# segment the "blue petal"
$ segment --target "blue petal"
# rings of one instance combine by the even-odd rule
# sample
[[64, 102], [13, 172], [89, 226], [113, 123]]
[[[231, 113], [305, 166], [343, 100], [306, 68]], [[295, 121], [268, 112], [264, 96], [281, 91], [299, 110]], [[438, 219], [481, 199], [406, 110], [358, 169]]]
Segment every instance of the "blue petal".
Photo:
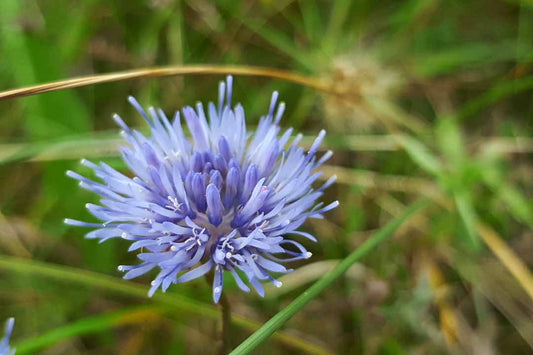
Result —
[[228, 161], [232, 158], [231, 149], [227, 140], [226, 137], [223, 136], [219, 138], [218, 145], [219, 152], [226, 161]]
[[176, 283], [180, 283], [192, 280], [202, 276], [211, 270], [213, 263], [210, 259], [209, 261], [202, 265], [190, 271], [185, 273], [179, 277], [176, 281]]
[[[132, 279], [144, 274], [152, 269], [156, 266], [156, 264], [150, 263], [144, 263], [142, 264], [137, 266], [131, 267], [127, 273], [122, 277], [125, 279]], [[119, 270], [123, 270], [125, 271], [126, 267], [122, 266], [124, 267], [119, 267]]]
[[219, 300], [222, 292], [223, 284], [223, 271], [221, 266], [220, 265], [216, 265], [214, 273], [213, 288], [213, 299], [216, 304]]
[[187, 106], [182, 111], [190, 131], [194, 141], [196, 151], [204, 151], [209, 149], [208, 141], [207, 136], [206, 128], [203, 123], [191, 107]]
[[229, 209], [233, 203], [235, 198], [237, 194], [240, 175], [238, 168], [230, 168], [226, 177], [226, 183], [223, 200], [223, 204], [226, 209]]
[[210, 223], [215, 226], [219, 226], [222, 221], [223, 213], [223, 207], [219, 191], [217, 187], [213, 184], [209, 184], [206, 189], [207, 211], [208, 216]]
[[257, 168], [255, 164], [251, 164], [248, 168], [245, 174], [244, 181], [244, 183], [242, 191], [240, 198], [240, 203], [244, 203], [248, 198], [257, 182], [258, 178], [258, 173]]

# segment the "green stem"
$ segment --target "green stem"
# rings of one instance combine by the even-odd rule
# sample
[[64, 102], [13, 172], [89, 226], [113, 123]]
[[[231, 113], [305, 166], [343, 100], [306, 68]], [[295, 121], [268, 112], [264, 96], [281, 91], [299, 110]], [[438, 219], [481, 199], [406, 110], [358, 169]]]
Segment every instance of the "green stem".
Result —
[[424, 199], [415, 203], [409, 207], [398, 217], [389, 222], [381, 229], [367, 240], [358, 248], [336, 266], [333, 270], [326, 274], [281, 311], [264, 324], [259, 330], [254, 333], [236, 348], [231, 354], [247, 354], [252, 352], [255, 348], [269, 337], [298, 312], [309, 302], [315, 298], [334, 281], [342, 275], [355, 263], [371, 251], [381, 242], [391, 235], [407, 219], [427, 206], [428, 201]]

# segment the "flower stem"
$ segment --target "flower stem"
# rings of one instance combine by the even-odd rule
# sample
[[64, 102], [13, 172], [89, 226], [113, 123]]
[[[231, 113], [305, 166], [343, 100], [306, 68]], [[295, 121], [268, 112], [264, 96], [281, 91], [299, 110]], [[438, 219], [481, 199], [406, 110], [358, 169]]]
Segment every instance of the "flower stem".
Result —
[[[218, 352], [221, 355], [228, 354], [231, 349], [229, 342], [231, 321], [231, 307], [226, 295], [222, 293], [218, 303], [221, 313], [221, 325], [218, 336], [219, 338], [220, 344]], [[205, 275], [205, 279], [209, 286], [212, 287], [214, 274], [210, 272]]]
[[225, 294], [222, 294], [219, 302], [221, 311], [222, 321], [221, 337], [222, 341], [219, 352], [221, 354], [228, 354], [231, 349], [229, 342], [230, 335], [231, 317], [231, 309], [230, 304]]

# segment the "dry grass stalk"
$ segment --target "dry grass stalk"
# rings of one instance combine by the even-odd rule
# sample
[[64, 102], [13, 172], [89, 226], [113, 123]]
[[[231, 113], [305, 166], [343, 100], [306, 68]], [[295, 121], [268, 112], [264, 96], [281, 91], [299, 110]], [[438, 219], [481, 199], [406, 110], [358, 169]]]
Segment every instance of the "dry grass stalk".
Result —
[[190, 66], [179, 66], [157, 67], [140, 69], [106, 74], [92, 75], [68, 79], [0, 92], [0, 101], [38, 94], [48, 92], [68, 89], [118, 81], [157, 77], [165, 77], [183, 75], [197, 75], [230, 74], [244, 76], [256, 76], [273, 78], [288, 81], [329, 93], [340, 94], [329, 84], [319, 79], [312, 77], [273, 68], [244, 66], [192, 65]]

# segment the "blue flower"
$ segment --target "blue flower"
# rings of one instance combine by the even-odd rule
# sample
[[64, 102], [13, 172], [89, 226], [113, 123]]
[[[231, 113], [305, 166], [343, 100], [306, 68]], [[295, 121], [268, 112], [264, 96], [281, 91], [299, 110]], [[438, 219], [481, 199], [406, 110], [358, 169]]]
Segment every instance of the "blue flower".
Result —
[[9, 318], [5, 323], [5, 334], [1, 341], [0, 342], [0, 355], [14, 355], [15, 353], [15, 349], [10, 349], [9, 344], [8, 342], [13, 329], [14, 323], [14, 318]]
[[[281, 134], [278, 124], [286, 106], [282, 103], [277, 105], [278, 92], [273, 93], [268, 114], [261, 118], [255, 134], [248, 133], [245, 124], [244, 110], [240, 104], [231, 108], [232, 76], [220, 83], [218, 106], [210, 102], [205, 112], [201, 102], [194, 107], [185, 107], [170, 121], [161, 109], [149, 108], [147, 114], [132, 96], [128, 100], [146, 120], [151, 130], [150, 138], [128, 127], [118, 115], [113, 116], [130, 147], [121, 148], [121, 154], [133, 177], [122, 174], [104, 163], [96, 164], [82, 159], [82, 164], [92, 169], [101, 182], [95, 182], [68, 170], [67, 175], [79, 181], [80, 186], [101, 196], [100, 205], [86, 204], [89, 212], [104, 223], [86, 223], [66, 218], [66, 224], [97, 228], [85, 236], [103, 241], [117, 236], [132, 242], [128, 251], [138, 251], [139, 265], [122, 265], [117, 268], [125, 273], [124, 279], [133, 279], [155, 268], [160, 271], [151, 284], [150, 297], [159, 287], [164, 291], [173, 283], [183, 283], [213, 271], [213, 300], [218, 303], [222, 290], [223, 275], [230, 273], [242, 290], [249, 291], [249, 284], [263, 297], [262, 280], [270, 280], [276, 287], [282, 284], [271, 275], [291, 272], [282, 263], [309, 258], [312, 254], [301, 244], [290, 237], [296, 235], [316, 241], [310, 234], [297, 230], [308, 217], [322, 218], [322, 213], [337, 207], [336, 201], [326, 206], [315, 202], [334, 181], [334, 176], [316, 190], [311, 186], [321, 174], [314, 171], [333, 154], [329, 151], [317, 159], [315, 154], [325, 134], [322, 130], [307, 153], [298, 144], [303, 135], [298, 135], [290, 142], [292, 128]], [[183, 117], [193, 140], [187, 140], [181, 122]]]

